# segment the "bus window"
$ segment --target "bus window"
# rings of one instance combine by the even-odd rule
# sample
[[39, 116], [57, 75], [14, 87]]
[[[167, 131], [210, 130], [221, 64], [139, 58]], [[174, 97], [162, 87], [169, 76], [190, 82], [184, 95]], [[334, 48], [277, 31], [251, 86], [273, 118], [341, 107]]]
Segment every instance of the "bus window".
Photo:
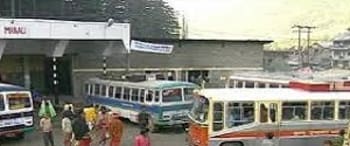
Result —
[[28, 94], [8, 94], [7, 97], [9, 105], [9, 109], [12, 110], [14, 110], [26, 108], [30, 108], [31, 106], [30, 98], [29, 98]]
[[185, 101], [189, 101], [193, 100], [193, 93], [194, 89], [192, 88], [184, 88], [184, 99]]
[[258, 84], [258, 88], [266, 88], [266, 83], [263, 83], [259, 82]]
[[213, 118], [213, 131], [218, 131], [223, 129], [223, 103], [219, 102], [215, 103], [214, 104], [214, 110], [213, 115], [214, 113]]
[[260, 104], [260, 121], [261, 123], [265, 123], [268, 122], [268, 118], [267, 117], [268, 113], [268, 109], [264, 104]]
[[279, 84], [271, 83], [270, 86], [270, 88], [279, 88]]
[[199, 121], [200, 122], [204, 122], [206, 121], [208, 117], [209, 103], [208, 99], [205, 99], [207, 98], [200, 96], [202, 97], [198, 97], [194, 98], [194, 103], [190, 113], [190, 116], [194, 119]]
[[148, 102], [152, 102], [153, 98], [154, 94], [153, 96], [153, 91], [152, 90], [148, 90], [146, 97], [146, 101]]
[[106, 96], [106, 89], [107, 91], [106, 85], [102, 85], [101, 92], [101, 96]]
[[182, 100], [182, 94], [181, 89], [166, 89], [168, 90], [163, 90], [162, 93], [162, 101], [163, 103], [172, 102], [181, 102]]
[[229, 88], [235, 88], [235, 80], [229, 80]]
[[219, 145], [221, 146], [244, 146], [244, 144], [242, 142], [238, 141], [231, 141], [227, 142], [224, 142]]
[[130, 89], [128, 88], [124, 88], [123, 97], [124, 100], [129, 101], [130, 97]]
[[143, 103], [145, 102], [145, 89], [140, 89], [140, 102]]
[[114, 87], [113, 86], [109, 86], [108, 93], [108, 97], [113, 97], [114, 89]]
[[93, 85], [89, 84], [90, 88], [89, 93], [89, 95], [93, 95]]
[[311, 119], [314, 120], [333, 120], [334, 116], [334, 102], [330, 101], [313, 101], [311, 105]]
[[234, 103], [232, 102], [227, 104], [226, 119], [226, 124], [228, 128], [245, 124], [248, 124], [254, 122], [254, 104], [253, 102], [243, 103]]
[[246, 84], [245, 88], [254, 88], [254, 85], [255, 83], [251, 81], [247, 81]]
[[138, 92], [139, 90], [134, 88], [133, 90], [132, 88], [131, 96], [131, 100], [134, 101], [139, 101], [138, 96]]
[[115, 96], [114, 97], [118, 99], [121, 99], [122, 88], [120, 87], [115, 87]]
[[85, 94], [89, 95], [90, 91], [89, 93], [89, 87], [90, 85], [89, 84], [85, 84], [85, 86], [84, 90]]
[[95, 91], [94, 95], [99, 95], [100, 93], [100, 85], [99, 84], [95, 84]]
[[157, 103], [159, 102], [160, 96], [160, 91], [155, 91], [155, 97], [154, 101]]
[[307, 106], [308, 106], [307, 102], [284, 102], [282, 105], [282, 120], [306, 120], [307, 110]]
[[243, 81], [237, 81], [237, 87], [235, 88], [243, 88]]
[[270, 106], [269, 109], [269, 115], [271, 122], [276, 122], [277, 118], [277, 112], [278, 108], [276, 103], [272, 103], [268, 106]]
[[4, 111], [5, 109], [5, 107], [3, 95], [0, 95], [0, 111]]
[[341, 119], [349, 119], [350, 117], [350, 101], [340, 101], [339, 104], [339, 109], [338, 118]]

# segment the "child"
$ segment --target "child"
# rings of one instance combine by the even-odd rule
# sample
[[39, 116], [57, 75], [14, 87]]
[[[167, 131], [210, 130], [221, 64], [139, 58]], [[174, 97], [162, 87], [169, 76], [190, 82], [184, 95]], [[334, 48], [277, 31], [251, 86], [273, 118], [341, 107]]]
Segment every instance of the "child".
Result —
[[135, 137], [134, 144], [134, 146], [151, 146], [150, 139], [148, 135], [149, 129], [146, 128], [141, 130], [139, 135]]

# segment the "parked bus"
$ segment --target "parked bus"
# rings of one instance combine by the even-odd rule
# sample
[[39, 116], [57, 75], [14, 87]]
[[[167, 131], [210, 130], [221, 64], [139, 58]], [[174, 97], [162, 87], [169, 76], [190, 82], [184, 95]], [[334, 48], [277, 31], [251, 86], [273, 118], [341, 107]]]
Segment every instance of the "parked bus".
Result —
[[33, 103], [30, 91], [18, 86], [6, 84], [0, 84], [0, 137], [16, 137], [23, 138], [25, 133], [33, 130]]
[[226, 88], [288, 88], [288, 86], [290, 79], [285, 79], [279, 78], [281, 79], [269, 77], [260, 77], [246, 76], [232, 75], [234, 76], [230, 76], [226, 83]]
[[177, 125], [184, 125], [188, 123], [188, 119], [187, 115], [193, 103], [193, 90], [199, 87], [192, 83], [187, 82], [156, 80], [150, 81], [132, 82], [120, 81], [104, 80], [95, 78], [88, 81], [85, 86], [85, 90], [88, 100], [89, 101], [94, 104], [106, 106], [114, 111], [118, 111], [122, 117], [126, 118], [133, 122], [137, 123], [138, 121], [137, 116], [144, 106], [151, 117], [149, 122], [151, 126], [151, 130], [156, 131], [159, 127]]
[[345, 129], [350, 117], [350, 92], [314, 91], [308, 91], [297, 89], [288, 88], [280, 89], [273, 88], [245, 89], [240, 89], [205, 89], [201, 90], [195, 95], [195, 99], [193, 107], [189, 115], [190, 119], [189, 133], [189, 144], [192, 146], [260, 146], [263, 139], [265, 139], [265, 135], [270, 134], [274, 136], [273, 141], [275, 145], [284, 146], [314, 146], [321, 145], [324, 140], [332, 138], [338, 135], [341, 129]]

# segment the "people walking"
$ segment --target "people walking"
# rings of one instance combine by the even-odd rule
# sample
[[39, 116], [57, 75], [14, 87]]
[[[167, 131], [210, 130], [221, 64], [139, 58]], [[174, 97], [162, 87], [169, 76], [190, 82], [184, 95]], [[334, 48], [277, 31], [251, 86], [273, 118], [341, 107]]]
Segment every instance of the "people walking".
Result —
[[334, 146], [342, 146], [344, 141], [345, 129], [344, 131], [343, 129], [339, 131], [339, 135], [334, 139], [331, 141]]
[[119, 118], [119, 114], [115, 113], [113, 113], [112, 116], [109, 127], [109, 134], [111, 138], [110, 142], [110, 146], [120, 146], [120, 144], [123, 132], [123, 124], [121, 120]]
[[74, 132], [74, 137], [77, 142], [76, 146], [90, 146], [91, 142], [91, 139], [89, 133], [89, 128], [87, 123], [85, 119], [85, 114], [83, 110], [78, 110], [77, 112], [78, 116], [74, 119], [72, 126], [73, 134]]
[[67, 112], [63, 114], [62, 124], [62, 128], [64, 139], [64, 146], [72, 146], [71, 139], [72, 141], [72, 124], [71, 119], [70, 119], [72, 115], [71, 116], [69, 112]]
[[134, 146], [151, 146], [151, 142], [148, 134], [149, 133], [149, 129], [146, 128], [141, 130], [139, 135], [135, 137], [134, 142]]
[[43, 136], [44, 145], [47, 146], [54, 146], [53, 134], [52, 133], [53, 128], [51, 120], [51, 118], [46, 114], [41, 116], [43, 117], [40, 120], [40, 126]]
[[150, 117], [146, 110], [146, 107], [144, 106], [140, 107], [142, 108], [142, 110], [138, 115], [138, 120], [140, 128], [141, 129], [145, 129], [147, 128], [148, 130], [149, 126], [149, 119]]
[[273, 137], [274, 137], [273, 133], [267, 133], [266, 135], [266, 139], [263, 140], [261, 146], [275, 146], [274, 142], [273, 141]]
[[326, 140], [325, 142], [324, 140], [323, 146], [334, 146], [331, 140]]
[[39, 112], [39, 117], [41, 117], [45, 115], [50, 117], [50, 119], [51, 119], [56, 116], [56, 112], [50, 100], [43, 100], [41, 104], [41, 106]]
[[85, 114], [85, 117], [86, 121], [88, 124], [89, 129], [90, 129], [91, 131], [94, 126], [96, 122], [97, 116], [95, 107], [91, 105], [90, 105], [88, 106], [87, 106], [83, 109]]
[[103, 108], [99, 109], [101, 110], [98, 117], [97, 124], [97, 128], [96, 132], [100, 135], [99, 138], [100, 136], [99, 145], [101, 146], [105, 146], [106, 144], [107, 139], [109, 138], [108, 127], [109, 123], [108, 116], [107, 112], [105, 108]]

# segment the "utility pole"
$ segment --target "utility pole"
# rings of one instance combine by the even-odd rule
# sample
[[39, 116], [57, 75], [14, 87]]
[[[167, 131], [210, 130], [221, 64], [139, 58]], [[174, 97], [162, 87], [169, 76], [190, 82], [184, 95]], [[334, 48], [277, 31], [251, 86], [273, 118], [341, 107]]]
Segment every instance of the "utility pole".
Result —
[[306, 56], [307, 54], [307, 62], [308, 66], [310, 63], [310, 36], [312, 31], [311, 30], [311, 29], [315, 29], [316, 27], [309, 26], [305, 26], [305, 27], [307, 30], [306, 34], [307, 32], [307, 49], [306, 54], [307, 52]]
[[[306, 64], [309, 65], [310, 65], [310, 35], [312, 31], [311, 30], [311, 29], [315, 29], [317, 27], [311, 26], [307, 26], [295, 25], [291, 28], [296, 28], [298, 29], [297, 33], [298, 31], [298, 45], [299, 59], [301, 67], [305, 66], [304, 65], [304, 53], [301, 47], [301, 33], [307, 33], [307, 46], [306, 55], [305, 53], [306, 57]], [[302, 31], [305, 29], [306, 29], [306, 31]]]
[[302, 66], [303, 62], [303, 56], [301, 46], [301, 34], [302, 26], [299, 25], [295, 25], [291, 28], [297, 28], [298, 30], [297, 29], [298, 35], [298, 59], [300, 64], [298, 65]]

